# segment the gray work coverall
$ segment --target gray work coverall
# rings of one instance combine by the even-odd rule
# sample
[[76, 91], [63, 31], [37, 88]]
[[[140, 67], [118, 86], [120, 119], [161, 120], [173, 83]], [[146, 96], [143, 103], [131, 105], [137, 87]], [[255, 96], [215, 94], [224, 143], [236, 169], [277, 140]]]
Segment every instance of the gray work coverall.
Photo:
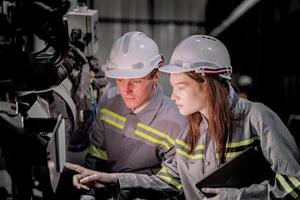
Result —
[[[266, 180], [258, 184], [252, 184], [251, 186], [238, 189], [224, 188], [221, 192], [221, 199], [231, 200], [240, 199], [262, 200], [279, 199], [300, 199], [300, 157], [298, 149], [292, 136], [286, 127], [275, 113], [263, 104], [259, 103], [255, 103], [239, 98], [234, 107], [235, 114], [238, 125], [231, 140], [226, 147], [230, 153], [226, 153], [226, 162], [230, 160], [237, 155], [243, 150], [255, 143], [259, 145], [265, 158], [270, 164], [271, 168], [276, 174], [272, 180]], [[187, 132], [176, 140], [176, 144], [173, 150], [176, 153], [174, 158], [166, 161], [158, 174], [150, 176], [131, 174], [125, 174], [119, 177], [120, 191], [123, 196], [130, 196], [129, 198], [136, 196], [152, 199], [160, 199], [172, 196], [184, 191], [185, 199], [192, 200], [204, 198], [203, 194], [195, 187], [195, 184], [220, 165], [216, 155], [215, 146], [208, 133], [206, 120], [202, 120], [199, 128], [202, 132], [194, 153], [188, 154], [189, 146], [184, 142]], [[238, 95], [231, 91], [231, 98]]]
[[100, 171], [115, 172], [131, 172], [151, 175], [156, 173], [161, 167], [161, 163], [169, 157], [173, 152], [169, 150], [175, 145], [175, 139], [186, 130], [186, 118], [180, 114], [174, 102], [168, 97], [164, 95], [161, 87], [157, 85], [155, 94], [147, 105], [139, 112], [135, 114], [127, 108], [121, 96], [118, 92], [117, 88], [112, 88], [102, 97], [98, 114], [98, 118], [93, 128], [91, 135], [91, 145], [88, 152], [87, 163], [92, 159], [97, 160], [98, 164], [91, 162], [89, 167]]

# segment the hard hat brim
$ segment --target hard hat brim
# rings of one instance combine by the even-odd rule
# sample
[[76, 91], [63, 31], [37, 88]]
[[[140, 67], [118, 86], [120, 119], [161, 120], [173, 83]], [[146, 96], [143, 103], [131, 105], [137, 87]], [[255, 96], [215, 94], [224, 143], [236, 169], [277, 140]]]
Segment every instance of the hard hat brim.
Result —
[[162, 72], [167, 73], [182, 73], [186, 72], [195, 71], [195, 69], [186, 69], [181, 67], [181, 66], [169, 64], [170, 65], [166, 65], [158, 69]]
[[132, 70], [110, 70], [105, 72], [106, 77], [110, 78], [119, 79], [123, 78], [128, 79], [138, 78], [142, 78], [148, 75], [154, 68], [147, 68], [149, 69], [144, 70], [146, 69]]

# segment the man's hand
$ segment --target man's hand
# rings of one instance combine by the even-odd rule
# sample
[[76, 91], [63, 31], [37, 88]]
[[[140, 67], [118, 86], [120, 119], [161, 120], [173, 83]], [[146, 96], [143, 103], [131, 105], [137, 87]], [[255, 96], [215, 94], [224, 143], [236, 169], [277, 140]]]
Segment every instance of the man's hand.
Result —
[[70, 169], [79, 173], [83, 173], [89, 171], [94, 171], [92, 170], [91, 170], [79, 165], [67, 162], [66, 162], [64, 166], [69, 169]]

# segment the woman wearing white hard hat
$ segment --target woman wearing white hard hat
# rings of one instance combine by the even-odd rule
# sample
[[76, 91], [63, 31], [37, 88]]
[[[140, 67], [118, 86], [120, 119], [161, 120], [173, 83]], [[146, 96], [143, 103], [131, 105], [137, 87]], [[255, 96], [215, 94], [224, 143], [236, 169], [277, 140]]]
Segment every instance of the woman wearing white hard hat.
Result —
[[[164, 163], [164, 167], [154, 176], [144, 176], [133, 174], [111, 174], [92, 172], [79, 174], [74, 177], [74, 185], [80, 188], [86, 188], [86, 184], [96, 180], [95, 185], [101, 184], [118, 183], [119, 195], [130, 194], [129, 198], [138, 196], [144, 198], [151, 198], [151, 194], [157, 199], [163, 199], [183, 192], [185, 199], [208, 199], [212, 200], [227, 199], [300, 199], [300, 155], [295, 142], [288, 130], [277, 115], [263, 104], [251, 102], [245, 99], [239, 98], [232, 88], [229, 81], [232, 70], [227, 49], [220, 41], [213, 37], [202, 35], [193, 35], [182, 41], [174, 51], [169, 65], [161, 68], [163, 72], [170, 73], [170, 82], [173, 87], [172, 97], [182, 114], [188, 116], [189, 125], [185, 133], [178, 138], [174, 148], [175, 156]], [[230, 161], [245, 151], [249, 149], [262, 159], [258, 161], [257, 157], [246, 157], [239, 167], [252, 166], [241, 175], [238, 167], [233, 171], [227, 171], [225, 175], [231, 174], [232, 180], [222, 183], [215, 181], [216, 188], [210, 187], [197, 187], [199, 182], [212, 172]]]

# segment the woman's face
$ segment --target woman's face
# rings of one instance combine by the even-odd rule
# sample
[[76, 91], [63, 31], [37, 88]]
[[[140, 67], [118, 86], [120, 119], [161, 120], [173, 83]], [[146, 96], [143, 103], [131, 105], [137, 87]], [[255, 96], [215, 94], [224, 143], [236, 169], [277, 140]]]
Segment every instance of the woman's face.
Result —
[[205, 89], [205, 81], [201, 83], [198, 82], [190, 77], [185, 73], [178, 73], [174, 74], [170, 74], [170, 82], [173, 88], [172, 97], [171, 95], [172, 100], [174, 100], [181, 114], [186, 116], [196, 112], [200, 112], [206, 116], [207, 118], [207, 101]]

